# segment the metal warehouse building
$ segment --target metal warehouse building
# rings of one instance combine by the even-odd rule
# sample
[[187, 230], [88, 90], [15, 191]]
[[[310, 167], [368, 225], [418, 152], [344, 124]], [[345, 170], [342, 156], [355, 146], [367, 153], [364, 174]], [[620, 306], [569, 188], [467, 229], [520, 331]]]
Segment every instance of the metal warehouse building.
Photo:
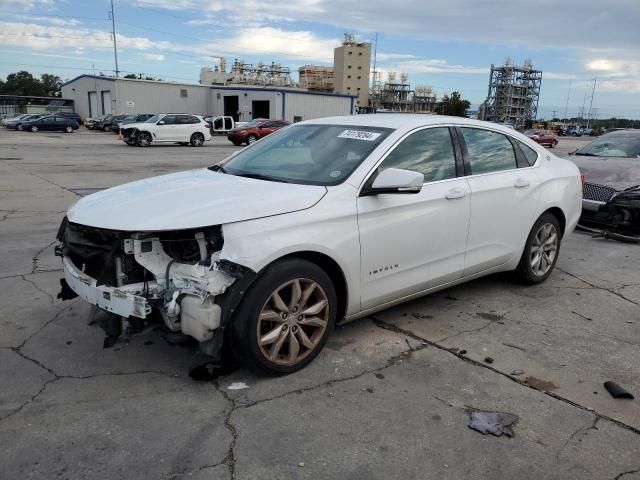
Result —
[[268, 118], [293, 122], [328, 116], [343, 115], [350, 115], [354, 113], [356, 97], [351, 95], [314, 92], [297, 89], [251, 86], [207, 86], [156, 81], [115, 78], [91, 75], [82, 75], [62, 85], [62, 97], [74, 100], [76, 112], [86, 118], [99, 116], [105, 114], [123, 114], [169, 112], [185, 112], [204, 115], [209, 114], [233, 116], [237, 121], [246, 121], [255, 118]]

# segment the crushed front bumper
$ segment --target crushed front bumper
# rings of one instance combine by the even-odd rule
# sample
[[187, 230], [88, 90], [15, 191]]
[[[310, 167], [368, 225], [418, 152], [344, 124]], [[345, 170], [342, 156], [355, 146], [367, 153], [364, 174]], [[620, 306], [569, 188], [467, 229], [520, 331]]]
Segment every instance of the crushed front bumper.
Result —
[[90, 303], [116, 315], [128, 318], [132, 316], [143, 319], [151, 312], [151, 308], [147, 301], [144, 297], [135, 294], [131, 289], [136, 290], [136, 285], [127, 285], [126, 289], [121, 287], [110, 287], [103, 285], [98, 286], [96, 280], [85, 274], [73, 264], [69, 258], [63, 256], [63, 266], [65, 279], [70, 288], [81, 297]]

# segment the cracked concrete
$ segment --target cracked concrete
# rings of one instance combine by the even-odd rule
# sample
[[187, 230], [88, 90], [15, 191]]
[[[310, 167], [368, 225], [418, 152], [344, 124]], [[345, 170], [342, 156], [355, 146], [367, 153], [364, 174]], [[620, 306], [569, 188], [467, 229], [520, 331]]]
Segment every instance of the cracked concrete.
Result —
[[[639, 410], [636, 401], [615, 401], [603, 389], [602, 382], [613, 379], [640, 396], [640, 284], [638, 247], [571, 235], [565, 239], [557, 272], [542, 286], [528, 288], [512, 284], [506, 276], [496, 276], [451, 289], [338, 328], [319, 357], [302, 372], [282, 378], [259, 378], [242, 369], [209, 383], [195, 383], [186, 376], [189, 352], [167, 345], [152, 328], [110, 349], [103, 349], [101, 329], [88, 325], [89, 305], [58, 300], [60, 264], [53, 254], [55, 234], [65, 209], [78, 198], [70, 189], [108, 186], [158, 173], [209, 165], [235, 149], [222, 137], [199, 149], [165, 148], [131, 149], [114, 140], [114, 136], [80, 131], [71, 136], [47, 136], [0, 131], [0, 288], [4, 308], [0, 309], [0, 463], [7, 478], [62, 478], [221, 479], [306, 478], [374, 479], [409, 478], [640, 479], [637, 453], [640, 449]], [[467, 428], [468, 408], [508, 412], [519, 416], [513, 439], [484, 436]], [[228, 390], [233, 382], [244, 382], [248, 389]]]

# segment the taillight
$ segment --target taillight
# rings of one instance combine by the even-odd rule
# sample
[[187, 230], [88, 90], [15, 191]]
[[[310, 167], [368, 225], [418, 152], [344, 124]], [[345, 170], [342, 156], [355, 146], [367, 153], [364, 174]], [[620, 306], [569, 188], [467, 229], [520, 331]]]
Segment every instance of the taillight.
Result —
[[584, 185], [586, 176], [584, 175], [586, 174], [582, 173], [580, 175], [581, 184]]
[[210, 124], [206, 123], [205, 123], [204, 127], [206, 128], [210, 128]]

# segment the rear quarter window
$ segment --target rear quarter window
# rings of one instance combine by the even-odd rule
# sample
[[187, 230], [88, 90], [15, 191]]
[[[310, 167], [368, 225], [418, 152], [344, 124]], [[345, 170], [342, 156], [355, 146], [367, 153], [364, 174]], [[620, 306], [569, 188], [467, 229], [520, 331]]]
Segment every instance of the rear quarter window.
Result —
[[538, 153], [533, 149], [527, 145], [522, 142], [516, 140], [520, 149], [524, 155], [529, 166], [533, 166], [536, 162], [538, 157]]

